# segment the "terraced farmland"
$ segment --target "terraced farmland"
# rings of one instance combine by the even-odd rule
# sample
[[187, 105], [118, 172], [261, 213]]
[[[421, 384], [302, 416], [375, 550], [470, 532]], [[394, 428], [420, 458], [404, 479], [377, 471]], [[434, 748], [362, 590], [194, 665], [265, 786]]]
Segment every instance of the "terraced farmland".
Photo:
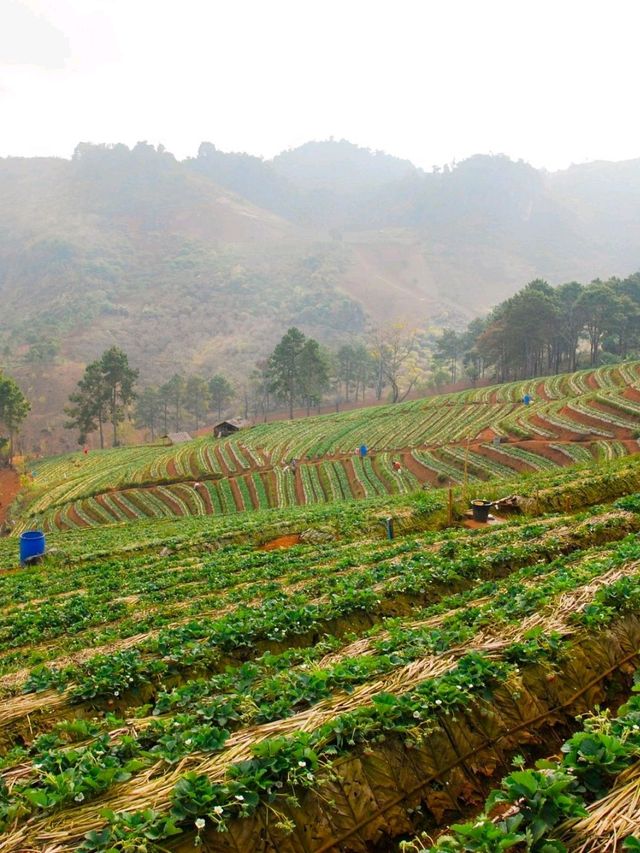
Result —
[[[599, 704], [611, 706], [618, 722], [606, 724], [613, 764], [588, 763], [599, 786], [584, 796], [583, 812], [568, 807], [539, 837], [582, 839], [614, 771], [628, 768], [631, 785], [640, 738], [635, 734], [636, 706], [617, 707], [629, 698], [640, 651], [640, 494], [639, 458], [599, 462], [588, 469], [541, 471], [520, 484], [530, 513], [482, 530], [443, 529], [445, 497], [439, 490], [206, 518], [150, 520], [50, 535], [51, 555], [40, 565], [15, 569], [15, 538], [0, 541], [0, 851], [134, 851], [191, 850], [305, 853], [396, 850], [401, 838], [427, 831], [427, 837], [481, 809], [489, 787], [499, 785], [512, 797], [508, 763], [518, 753], [527, 768], [589, 724], [576, 718]], [[255, 548], [277, 531], [305, 536], [308, 544], [272, 551]], [[388, 542], [379, 521], [391, 513], [403, 535]], [[552, 771], [584, 782], [579, 759]], [[437, 850], [476, 850], [462, 836]], [[364, 480], [371, 474], [363, 464], [356, 475]]]
[[[640, 363], [635, 362], [539, 380], [479, 389], [391, 406], [380, 406], [336, 415], [259, 425], [224, 440], [202, 439], [174, 448], [142, 447], [121, 449], [83, 456], [76, 454], [41, 463], [16, 516], [16, 532], [36, 523], [46, 530], [67, 530], [148, 518], [212, 515], [407, 493], [419, 488], [503, 478], [514, 473], [536, 472], [570, 464], [607, 460], [638, 452], [640, 429]], [[363, 460], [353, 450], [364, 442], [371, 450]], [[529, 407], [520, 403], [525, 393], [534, 397]], [[298, 460], [295, 470], [289, 463]]]

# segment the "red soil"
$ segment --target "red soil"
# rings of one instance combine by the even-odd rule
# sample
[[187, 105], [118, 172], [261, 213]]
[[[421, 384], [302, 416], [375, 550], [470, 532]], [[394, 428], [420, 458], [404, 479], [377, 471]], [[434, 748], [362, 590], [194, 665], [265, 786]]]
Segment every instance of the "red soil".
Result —
[[175, 516], [180, 517], [184, 514], [181, 506], [170, 491], [161, 492], [155, 487], [151, 487], [150, 492], [161, 502], [168, 506], [171, 511]]
[[553, 399], [546, 393], [545, 386], [545, 382], [543, 381], [536, 386], [535, 396], [540, 400], [548, 400]]
[[204, 502], [206, 514], [213, 514], [214, 510], [209, 491], [205, 485], [201, 484], [197, 490], [198, 493]]
[[294, 482], [295, 488], [296, 500], [299, 505], [303, 505], [306, 503], [304, 490], [302, 482], [300, 466], [297, 466], [294, 476]]
[[87, 527], [88, 525], [86, 521], [79, 516], [74, 505], [71, 505], [67, 512], [67, 517], [69, 521], [73, 525], [80, 528]]
[[529, 417], [530, 422], [543, 429], [554, 434], [554, 437], [550, 440], [554, 442], [559, 441], [568, 442], [572, 442], [585, 440], [584, 434], [579, 432], [560, 427], [548, 421], [540, 415], [536, 414]]
[[438, 482], [436, 473], [422, 464], [412, 457], [410, 452], [405, 452], [402, 457], [402, 464], [417, 478], [420, 483], [428, 482], [431, 486], [436, 487], [444, 485]]
[[622, 394], [622, 396], [628, 399], [636, 402], [640, 402], [640, 389], [633, 386], [628, 386], [630, 387], [625, 388]]
[[468, 518], [463, 521], [463, 526], [468, 529], [485, 529], [489, 526], [493, 526], [505, 523], [508, 519], [496, 516], [494, 516], [486, 522], [479, 522], [472, 518]]
[[[517, 442], [516, 446], [522, 447], [522, 449], [529, 450], [551, 461], [560, 466], [565, 466], [571, 464], [570, 459], [561, 452], [549, 446], [548, 442], [541, 440], [532, 440], [524, 442]], [[551, 442], [555, 444], [560, 444], [564, 442]]]
[[105, 510], [107, 514], [111, 515], [114, 521], [118, 522], [121, 520], [116, 514], [111, 506], [109, 506], [105, 499], [105, 495], [96, 495], [95, 498], [96, 502]]
[[88, 501], [85, 501], [83, 509], [85, 514], [94, 522], [98, 525], [105, 524], [103, 516], [99, 513], [92, 507]]
[[511, 456], [507, 456], [495, 450], [491, 447], [479, 446], [473, 449], [480, 455], [495, 462], [502, 464], [514, 469], [517, 473], [525, 473], [530, 472], [536, 469], [523, 460]]
[[[498, 434], [495, 430], [490, 427], [487, 427], [475, 436], [475, 441], [482, 442], [488, 441], [489, 442], [493, 440]], [[461, 441], [462, 442], [455, 442], [460, 444], [465, 443]]]
[[356, 477], [351, 458], [345, 458], [343, 464], [343, 465], [351, 490], [353, 496], [358, 499], [366, 497], [366, 492]]
[[[601, 412], [606, 415], [614, 415], [618, 417], [625, 418], [632, 421], [635, 415], [617, 410], [613, 407], [599, 401], [591, 401], [590, 406], [596, 410]], [[625, 433], [619, 437], [625, 438], [629, 436], [631, 428], [618, 427], [611, 425], [611, 427], [605, 427], [606, 429], [619, 430]], [[638, 420], [638, 426], [640, 426], [640, 417]]]
[[595, 375], [591, 373], [587, 375], [586, 380], [587, 386], [591, 389], [595, 390], [599, 390], [600, 388], [599, 384], [597, 383]]
[[[611, 433], [616, 438], [630, 438], [630, 430], [610, 424], [603, 423], [596, 418], [593, 418], [586, 414], [568, 409], [567, 407], [563, 407], [560, 411], [562, 416], [569, 418], [586, 427], [591, 427]], [[602, 437], [596, 435], [594, 438]]]
[[255, 485], [251, 476], [247, 474], [244, 478], [246, 484], [251, 498], [253, 508], [258, 509], [259, 507], [259, 501], [256, 490]]
[[0, 471], [0, 525], [5, 521], [8, 508], [18, 493], [20, 488], [20, 482], [18, 474], [12, 469], [1, 468]]
[[222, 476], [232, 476], [234, 472], [230, 471], [230, 470], [218, 446], [216, 446], [214, 451], [222, 472]]
[[[231, 490], [237, 510], [242, 511], [245, 509], [243, 499], [237, 483], [235, 479], [231, 478], [229, 480], [230, 491]], [[251, 509], [251, 507], [247, 507], [246, 509]]]
[[268, 551], [295, 546], [301, 542], [301, 538], [299, 534], [294, 534], [290, 535], [285, 535], [277, 538], [260, 546], [258, 550]]
[[125, 515], [129, 519], [133, 520], [137, 520], [138, 517], [134, 511], [122, 501], [117, 493], [111, 495], [111, 499]]
[[175, 460], [172, 459], [167, 462], [167, 472], [169, 476], [174, 479], [178, 476]]

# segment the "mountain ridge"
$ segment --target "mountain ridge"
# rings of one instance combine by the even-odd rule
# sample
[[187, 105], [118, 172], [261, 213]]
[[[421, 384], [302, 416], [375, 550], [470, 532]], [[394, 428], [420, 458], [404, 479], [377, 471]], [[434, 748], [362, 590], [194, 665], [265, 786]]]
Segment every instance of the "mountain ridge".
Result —
[[[47, 429], [58, 423], [62, 405], [84, 365], [114, 343], [127, 351], [145, 381], [163, 381], [178, 370], [220, 371], [242, 378], [292, 324], [328, 344], [362, 333], [367, 325], [404, 317], [422, 329], [446, 325], [462, 326], [536, 277], [555, 283], [629, 274], [640, 267], [640, 160], [583, 164], [553, 174], [501, 155], [479, 155], [428, 173], [401, 159], [336, 140], [308, 143], [267, 161], [249, 155], [220, 152], [210, 143], [202, 143], [197, 157], [179, 161], [162, 147], [79, 144], [72, 158], [0, 158], [0, 354], [27, 392], [35, 395], [35, 423]], [[58, 353], [53, 362], [34, 363], [34, 344], [52, 340]]]

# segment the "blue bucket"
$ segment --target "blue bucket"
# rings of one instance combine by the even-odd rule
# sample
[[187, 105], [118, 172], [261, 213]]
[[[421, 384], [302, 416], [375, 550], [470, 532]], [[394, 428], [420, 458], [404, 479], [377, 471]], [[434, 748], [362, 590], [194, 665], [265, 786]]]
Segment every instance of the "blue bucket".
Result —
[[46, 548], [45, 536], [43, 532], [34, 530], [25, 532], [20, 535], [20, 561], [24, 566], [31, 558], [44, 556]]

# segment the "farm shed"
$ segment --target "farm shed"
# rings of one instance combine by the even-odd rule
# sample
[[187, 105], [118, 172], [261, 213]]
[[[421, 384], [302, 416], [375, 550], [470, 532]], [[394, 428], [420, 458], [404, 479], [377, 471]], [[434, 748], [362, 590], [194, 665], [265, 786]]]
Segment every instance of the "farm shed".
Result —
[[236, 418], [223, 421], [217, 424], [213, 428], [213, 433], [214, 437], [219, 438], [227, 437], [240, 430], [249, 426], [249, 422], [247, 420], [240, 418]]
[[172, 446], [193, 440], [190, 434], [184, 431], [182, 432], [169, 433], [160, 437], [167, 446]]

